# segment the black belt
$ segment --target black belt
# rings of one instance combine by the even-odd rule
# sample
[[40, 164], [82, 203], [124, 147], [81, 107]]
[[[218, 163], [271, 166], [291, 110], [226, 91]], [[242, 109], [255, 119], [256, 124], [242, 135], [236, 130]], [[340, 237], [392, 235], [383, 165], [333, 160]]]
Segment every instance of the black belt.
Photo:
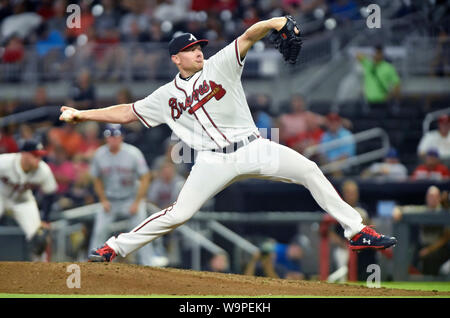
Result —
[[[231, 153], [237, 151], [237, 150], [245, 145], [244, 140], [240, 140], [242, 141], [236, 142], [234, 143], [222, 148], [218, 149], [213, 149], [210, 151], [214, 152], [227, 153]], [[259, 138], [259, 136], [254, 134], [253, 134], [248, 137], [244, 138], [249, 141], [247, 142], [249, 143]]]

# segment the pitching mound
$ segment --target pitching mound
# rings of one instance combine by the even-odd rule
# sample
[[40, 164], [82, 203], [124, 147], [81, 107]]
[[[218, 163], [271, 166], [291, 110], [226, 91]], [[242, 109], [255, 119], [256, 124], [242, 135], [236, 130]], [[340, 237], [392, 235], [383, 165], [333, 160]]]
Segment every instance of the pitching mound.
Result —
[[336, 296], [430, 296], [449, 295], [450, 293], [402, 290], [381, 288], [377, 289], [339, 284], [330, 284], [322, 282], [284, 280], [228, 274], [222, 274], [165, 268], [157, 268], [117, 263], [77, 263], [80, 269], [80, 288], [67, 288], [67, 280], [72, 273], [66, 271], [71, 263], [0, 262], [0, 293], [39, 294], [101, 294], [124, 295], [173, 295], [177, 296], [190, 295], [264, 296], [285, 295]]

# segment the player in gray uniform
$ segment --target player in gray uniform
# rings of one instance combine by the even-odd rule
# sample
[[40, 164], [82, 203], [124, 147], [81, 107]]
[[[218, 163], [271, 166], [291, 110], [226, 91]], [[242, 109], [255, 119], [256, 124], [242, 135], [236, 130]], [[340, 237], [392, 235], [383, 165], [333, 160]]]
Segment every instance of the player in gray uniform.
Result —
[[[97, 150], [93, 158], [90, 171], [92, 177], [93, 177], [94, 189], [102, 205], [103, 209], [97, 213], [90, 242], [91, 249], [103, 244], [104, 240], [110, 236], [109, 225], [113, 222], [119, 219], [129, 218], [129, 228], [133, 228], [147, 217], [145, 203], [145, 199], [150, 179], [150, 172], [143, 154], [138, 148], [123, 141], [123, 133], [120, 125], [109, 125], [104, 132], [106, 143]], [[152, 246], [149, 245], [141, 249], [138, 262], [143, 265], [151, 265], [152, 250]]]

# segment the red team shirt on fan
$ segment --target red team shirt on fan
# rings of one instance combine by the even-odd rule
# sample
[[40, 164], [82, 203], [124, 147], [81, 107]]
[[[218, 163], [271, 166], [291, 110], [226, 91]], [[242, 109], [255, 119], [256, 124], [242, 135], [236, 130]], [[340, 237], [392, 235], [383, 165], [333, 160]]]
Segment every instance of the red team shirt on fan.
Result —
[[179, 138], [192, 148], [199, 151], [223, 148], [248, 136], [258, 131], [251, 115], [240, 79], [245, 59], [240, 59], [237, 39], [204, 62], [203, 69], [196, 73], [187, 80], [181, 79], [179, 72], [172, 81], [161, 87], [145, 98], [136, 102], [132, 106], [134, 112], [143, 124], [148, 128], [153, 127], [166, 123]]

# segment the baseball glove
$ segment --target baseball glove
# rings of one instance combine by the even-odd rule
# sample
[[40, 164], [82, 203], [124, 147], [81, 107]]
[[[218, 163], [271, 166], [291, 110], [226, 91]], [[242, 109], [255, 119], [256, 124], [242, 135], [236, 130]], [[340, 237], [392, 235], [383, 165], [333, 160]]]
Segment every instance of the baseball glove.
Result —
[[285, 61], [291, 64], [295, 64], [298, 60], [299, 54], [301, 50], [303, 42], [299, 32], [297, 35], [295, 32], [295, 27], [300, 30], [296, 22], [292, 16], [286, 16], [287, 20], [286, 24], [278, 31], [274, 30], [273, 29], [269, 35], [269, 42], [274, 45], [277, 50], [281, 53]]

